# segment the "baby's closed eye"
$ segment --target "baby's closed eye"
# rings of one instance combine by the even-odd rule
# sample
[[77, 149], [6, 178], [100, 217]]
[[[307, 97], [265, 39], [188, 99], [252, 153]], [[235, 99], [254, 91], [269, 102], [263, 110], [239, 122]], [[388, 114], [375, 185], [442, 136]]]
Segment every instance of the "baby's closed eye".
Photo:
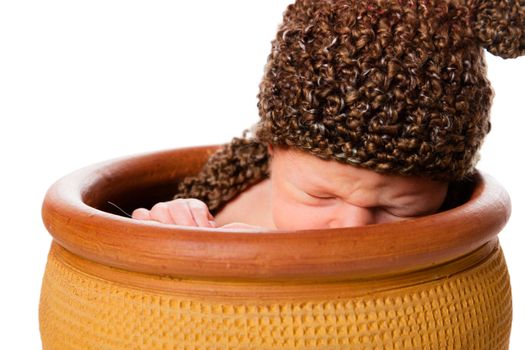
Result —
[[311, 197], [316, 199], [325, 200], [335, 199], [338, 197], [331, 195], [316, 194], [308, 193], [306, 192], [307, 195]]

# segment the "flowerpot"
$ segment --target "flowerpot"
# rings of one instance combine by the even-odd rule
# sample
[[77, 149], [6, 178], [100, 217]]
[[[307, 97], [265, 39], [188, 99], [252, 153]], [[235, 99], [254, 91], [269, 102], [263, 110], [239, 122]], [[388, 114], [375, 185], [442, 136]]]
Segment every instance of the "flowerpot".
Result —
[[510, 200], [504, 189], [490, 176], [477, 172], [462, 194], [463, 203], [434, 215], [392, 223], [351, 228], [296, 231], [242, 232], [223, 229], [200, 229], [133, 220], [118, 214], [115, 204], [127, 211], [169, 199], [175, 192], [177, 180], [197, 172], [216, 147], [197, 147], [156, 153], [111, 161], [82, 169], [61, 179], [49, 189], [43, 205], [43, 221], [53, 238], [41, 292], [40, 311], [40, 329], [44, 349], [329, 349], [507, 349], [512, 319], [511, 295], [508, 272], [497, 236], [510, 216]]

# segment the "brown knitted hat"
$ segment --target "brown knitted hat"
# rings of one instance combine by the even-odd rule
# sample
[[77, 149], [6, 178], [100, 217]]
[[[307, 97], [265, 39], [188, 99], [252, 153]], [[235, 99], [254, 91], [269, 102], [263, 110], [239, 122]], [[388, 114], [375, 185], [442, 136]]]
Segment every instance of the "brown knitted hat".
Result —
[[298, 0], [288, 7], [269, 56], [259, 94], [260, 121], [255, 127], [255, 138], [236, 138], [212, 156], [200, 173], [181, 182], [176, 198], [192, 197], [202, 199], [214, 213], [245, 189], [267, 177], [269, 173], [269, 156], [266, 145], [297, 147], [324, 159], [331, 159], [385, 173], [422, 176], [449, 181], [462, 181], [473, 171], [483, 139], [490, 129], [489, 114], [493, 93], [487, 77], [483, 48], [498, 56], [509, 58], [525, 54], [525, 0]]
[[503, 58], [515, 57], [525, 54], [525, 0], [298, 0], [287, 8], [269, 57], [260, 89], [258, 105], [261, 119], [255, 129], [256, 139], [267, 144], [299, 148], [324, 159], [331, 159], [381, 172], [422, 176], [444, 180], [458, 180], [471, 173], [478, 159], [478, 150], [490, 128], [489, 111], [493, 95], [487, 76], [483, 48]]

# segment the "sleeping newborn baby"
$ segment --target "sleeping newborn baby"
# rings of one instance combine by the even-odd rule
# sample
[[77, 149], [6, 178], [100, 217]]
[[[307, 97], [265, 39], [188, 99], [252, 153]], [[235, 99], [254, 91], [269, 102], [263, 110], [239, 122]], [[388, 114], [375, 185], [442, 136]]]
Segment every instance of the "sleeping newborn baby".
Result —
[[525, 13], [522, 2], [494, 1], [420, 0], [298, 0], [286, 9], [268, 58], [258, 96], [259, 121], [253, 128], [251, 137], [236, 138], [213, 154], [198, 174], [181, 181], [174, 200], [157, 204], [150, 210], [141, 208], [134, 211], [133, 218], [170, 224], [205, 227], [284, 229], [288, 230], [345, 227], [391, 222], [432, 214], [444, 208], [454, 194], [451, 189], [469, 179], [479, 158], [478, 151], [490, 127], [489, 115], [493, 92], [487, 77], [483, 47], [504, 59], [525, 54], [525, 20], [518, 15]]
[[252, 186], [227, 203], [223, 209], [214, 217], [204, 202], [194, 198], [174, 200], [157, 204], [150, 210], [138, 209], [133, 212], [133, 219], [153, 220], [168, 224], [205, 227], [286, 229], [290, 230], [347, 227], [389, 222], [435, 213], [441, 206], [446, 196], [448, 184], [443, 181], [434, 181], [423, 177], [382, 174], [350, 165], [345, 165], [333, 160], [324, 160], [302, 151], [291, 148], [274, 148], [270, 147], [270, 177]]

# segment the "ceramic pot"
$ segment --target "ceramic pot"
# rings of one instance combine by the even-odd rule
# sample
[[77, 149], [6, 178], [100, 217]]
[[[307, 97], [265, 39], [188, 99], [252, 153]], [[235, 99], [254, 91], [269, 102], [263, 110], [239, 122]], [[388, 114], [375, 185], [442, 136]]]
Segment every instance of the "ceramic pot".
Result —
[[44, 349], [316, 349], [507, 349], [512, 317], [511, 295], [508, 272], [497, 236], [510, 216], [510, 200], [505, 190], [486, 174], [477, 173], [460, 206], [432, 215], [394, 223], [327, 230], [252, 232], [188, 228], [134, 220], [118, 214], [112, 203], [128, 211], [168, 199], [173, 195], [178, 180], [198, 171], [215, 147], [198, 147], [156, 153], [111, 161], [85, 168], [63, 178], [49, 189], [43, 205], [43, 220], [53, 239], [42, 287], [40, 306], [40, 329]]

